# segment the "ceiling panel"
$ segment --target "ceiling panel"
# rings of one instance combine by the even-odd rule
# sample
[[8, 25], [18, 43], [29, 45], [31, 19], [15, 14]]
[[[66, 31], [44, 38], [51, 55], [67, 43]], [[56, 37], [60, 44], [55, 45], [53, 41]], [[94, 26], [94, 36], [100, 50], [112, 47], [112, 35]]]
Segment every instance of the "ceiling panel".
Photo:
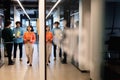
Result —
[[[38, 13], [38, 0], [20, 0], [21, 3], [26, 11], [30, 17], [31, 19], [31, 17], [36, 18], [38, 17], [36, 16]], [[24, 15], [23, 11], [19, 5], [16, 0], [11, 0], [12, 2], [11, 6], [13, 9], [15, 5], [16, 7], [16, 8], [20, 13], [20, 14]], [[13, 10], [11, 13], [14, 14]]]

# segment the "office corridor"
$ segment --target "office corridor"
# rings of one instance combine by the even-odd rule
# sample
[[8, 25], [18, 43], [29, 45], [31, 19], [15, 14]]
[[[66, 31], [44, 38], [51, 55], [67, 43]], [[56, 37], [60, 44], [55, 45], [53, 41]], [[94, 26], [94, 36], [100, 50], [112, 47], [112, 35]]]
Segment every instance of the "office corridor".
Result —
[[89, 75], [90, 77], [89, 73], [83, 73], [81, 72], [74, 66], [69, 62], [66, 64], [62, 64], [59, 59], [57, 61], [53, 62], [48, 66], [47, 67], [47, 80], [90, 80]]
[[[34, 45], [34, 50], [35, 48], [33, 56], [33, 64], [31, 68], [28, 64], [27, 66], [27, 60], [24, 48], [24, 45], [23, 48], [23, 60], [21, 61], [19, 61], [19, 53], [18, 51], [17, 53], [17, 57], [15, 61], [15, 64], [13, 65], [8, 66], [7, 59], [6, 57], [5, 59], [5, 63], [0, 69], [0, 80], [39, 80], [39, 69], [38, 58], [37, 45]], [[19, 51], [19, 49], [17, 50]]]
[[[24, 48], [23, 46], [23, 61], [20, 62], [19, 59], [19, 52], [17, 52], [17, 57], [14, 65], [12, 65], [8, 66], [7, 62], [7, 58], [5, 58], [5, 63], [0, 69], [0, 80], [39, 80], [40, 75], [39, 72], [40, 71], [39, 68], [38, 54], [37, 45], [33, 46], [35, 47], [34, 50], [35, 48], [33, 59], [33, 64], [31, 68], [28, 64], [27, 66], [27, 62]], [[47, 80], [89, 80], [89, 73], [82, 73], [69, 62], [67, 63], [69, 64], [61, 64], [60, 60], [59, 59], [58, 57], [56, 61], [53, 60], [53, 54], [51, 57], [51, 62], [49, 66], [47, 66]]]

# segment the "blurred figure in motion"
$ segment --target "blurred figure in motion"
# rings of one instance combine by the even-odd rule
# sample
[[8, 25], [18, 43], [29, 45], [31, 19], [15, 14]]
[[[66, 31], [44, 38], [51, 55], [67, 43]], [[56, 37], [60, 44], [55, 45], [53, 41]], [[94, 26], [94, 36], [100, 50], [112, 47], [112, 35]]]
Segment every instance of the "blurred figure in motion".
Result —
[[62, 31], [59, 27], [59, 25], [60, 23], [56, 21], [54, 24], [55, 28], [52, 30], [53, 34], [53, 39], [54, 37], [53, 41], [54, 51], [54, 60], [56, 60], [56, 52], [57, 46], [59, 49], [59, 56], [61, 59], [62, 52], [61, 47], [59, 46], [61, 46], [60, 42], [61, 42]]
[[67, 26], [67, 22], [65, 19], [63, 22], [63, 27], [64, 27], [62, 36], [61, 47], [63, 51], [63, 56], [62, 63], [65, 64], [67, 63], [67, 56], [71, 57], [72, 59], [73, 57], [76, 62], [78, 61], [78, 57], [79, 45], [79, 28], [78, 23], [80, 22], [76, 22], [76, 28], [69, 28], [69, 26]]
[[32, 66], [33, 52], [34, 50], [34, 44], [36, 40], [36, 37], [34, 32], [32, 31], [34, 31], [32, 26], [28, 26], [27, 29], [28, 30], [24, 33], [23, 37], [25, 45], [26, 54], [27, 58], [27, 64], [31, 64], [29, 65]]
[[6, 46], [5, 46], [7, 51], [8, 57], [8, 65], [13, 65], [14, 63], [11, 58], [12, 56], [12, 51], [13, 45], [13, 41], [14, 35], [13, 37], [13, 32], [10, 28], [11, 26], [11, 22], [9, 21], [8, 20], [5, 24], [5, 26], [3, 30], [2, 31], [2, 37]]
[[19, 58], [20, 56], [20, 61], [22, 61], [22, 53], [23, 39], [23, 29], [21, 27], [21, 22], [17, 21], [16, 24], [16, 26], [13, 30], [15, 36], [14, 43], [14, 59], [15, 61], [16, 57], [17, 46], [19, 46], [20, 55]]
[[65, 20], [63, 20], [63, 28], [64, 26], [63, 32], [61, 44], [63, 44], [61, 48], [62, 48], [63, 52], [63, 58], [61, 62], [64, 64], [68, 63], [67, 62], [67, 50], [66, 52], [63, 48], [64, 45], [65, 47], [64, 43], [67, 39], [67, 35], [66, 31], [69, 29], [67, 25], [67, 21]]
[[46, 26], [46, 54], [47, 52], [46, 64], [48, 65], [49, 62], [50, 64], [50, 57], [52, 50], [52, 45], [53, 35], [51, 31], [50, 33], [50, 27], [48, 26]]
[[[79, 50], [83, 50], [79, 48], [79, 21], [76, 21], [74, 25], [74, 28], [72, 28], [72, 34], [71, 35], [73, 39], [71, 39], [71, 54], [72, 60], [76, 63], [74, 64], [78, 64], [79, 59], [79, 55], [77, 54], [79, 54]], [[84, 47], [84, 45], [81, 45], [84, 43], [82, 41], [84, 41], [84, 36], [83, 38], [81, 34], [82, 39], [81, 37], [81, 43], [80, 46]], [[82, 30], [82, 32], [83, 32], [83, 31]]]

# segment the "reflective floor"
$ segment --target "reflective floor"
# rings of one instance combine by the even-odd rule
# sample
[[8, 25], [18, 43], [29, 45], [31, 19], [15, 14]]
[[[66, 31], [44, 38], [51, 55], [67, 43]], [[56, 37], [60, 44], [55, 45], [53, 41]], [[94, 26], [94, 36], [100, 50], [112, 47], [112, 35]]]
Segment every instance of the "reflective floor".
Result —
[[33, 58], [33, 65], [31, 68], [28, 64], [27, 66], [27, 61], [25, 51], [23, 46], [23, 60], [21, 61], [19, 61], [19, 51], [18, 49], [17, 56], [17, 57], [15, 61], [15, 64], [13, 65], [8, 66], [7, 59], [6, 57], [5, 60], [5, 65], [4, 63], [3, 67], [0, 68], [0, 80], [39, 80], [39, 69], [38, 58], [37, 45], [33, 46], [35, 47]]
[[53, 64], [51, 64], [48, 66], [47, 67], [47, 80], [90, 80], [89, 75], [89, 73], [82, 73], [70, 63], [66, 64], [61, 64], [59, 60], [57, 61]]
[[[35, 49], [33, 57], [33, 65], [31, 68], [28, 64], [27, 66], [27, 61], [25, 53], [25, 51], [23, 50], [24, 51], [23, 56], [23, 61], [19, 61], [19, 50], [17, 53], [17, 58], [15, 62], [15, 65], [8, 66], [7, 59], [6, 57], [5, 59], [5, 63], [0, 69], [0, 80], [39, 80], [40, 75], [39, 74], [39, 70], [40, 72], [39, 67], [38, 56], [37, 45], [33, 46], [35, 47]], [[56, 61], [53, 60], [53, 55], [51, 55], [51, 62], [49, 66], [47, 66], [47, 80], [89, 80], [89, 73], [82, 73], [76, 68], [68, 61], [68, 64], [61, 64], [59, 57], [58, 57]], [[24, 49], [24, 46], [23, 48]]]
[[[50, 61], [52, 62], [47, 66], [47, 80], [90, 80], [90, 74], [88, 73], [83, 73], [79, 71], [76, 67], [71, 64], [71, 59], [68, 55], [67, 60], [67, 64], [63, 64], [62, 65], [61, 60], [58, 56], [57, 54], [57, 58], [55, 62], [53, 56], [53, 55], [52, 53]], [[59, 51], [56, 52], [59, 53]]]

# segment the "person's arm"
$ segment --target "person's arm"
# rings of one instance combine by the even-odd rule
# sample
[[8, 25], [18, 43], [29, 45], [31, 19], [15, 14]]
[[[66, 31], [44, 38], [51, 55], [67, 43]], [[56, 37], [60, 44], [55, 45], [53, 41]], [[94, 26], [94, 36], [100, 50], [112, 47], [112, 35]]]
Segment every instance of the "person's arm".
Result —
[[53, 35], [51, 31], [50, 36], [51, 34], [50, 38], [50, 42], [54, 41], [53, 40]]
[[54, 27], [51, 32], [52, 32], [53, 36], [54, 34]]
[[15, 28], [11, 31], [13, 31], [13, 33], [14, 39], [16, 34], [15, 33]]
[[26, 35], [26, 31], [23, 35], [23, 38], [24, 42], [27, 42]]
[[12, 39], [16, 37], [13, 36], [13, 30], [10, 29], [9, 32], [10, 30], [9, 35], [11, 40], [14, 40]]
[[20, 32], [17, 34], [20, 34], [15, 37], [17, 38], [23, 38], [23, 33], [24, 35], [23, 30], [21, 27], [18, 32]]
[[20, 31], [21, 31], [20, 38], [22, 38], [24, 33], [23, 30], [23, 28], [21, 28]]
[[36, 36], [34, 32], [33, 32], [32, 37], [33, 38], [29, 41], [33, 43], [36, 41]]

